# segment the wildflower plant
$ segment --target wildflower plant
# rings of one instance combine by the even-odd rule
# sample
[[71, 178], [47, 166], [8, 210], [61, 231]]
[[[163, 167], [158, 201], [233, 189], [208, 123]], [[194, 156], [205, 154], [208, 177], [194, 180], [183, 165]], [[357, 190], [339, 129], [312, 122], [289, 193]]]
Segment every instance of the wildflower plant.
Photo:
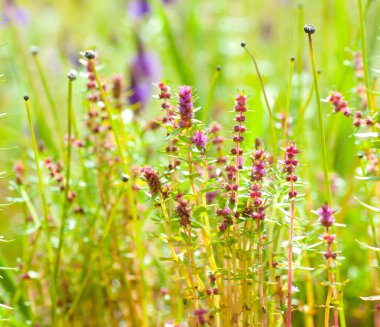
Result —
[[[177, 272], [182, 278], [182, 291], [187, 303], [186, 309], [189, 324], [199, 323], [220, 325], [225, 321], [232, 325], [246, 323], [269, 325], [278, 318], [273, 315], [277, 302], [275, 290], [268, 285], [275, 274], [276, 264], [273, 259], [276, 254], [268, 252], [268, 245], [273, 242], [268, 236], [265, 222], [267, 214], [273, 214], [271, 203], [275, 197], [277, 201], [285, 200], [285, 191], [292, 210], [290, 215], [294, 221], [294, 199], [297, 194], [293, 184], [298, 180], [293, 169], [299, 164], [295, 157], [299, 151], [292, 142], [286, 149], [285, 166], [273, 162], [273, 158], [260, 144], [253, 150], [245, 152], [243, 144], [246, 131], [247, 94], [239, 92], [235, 98], [235, 123], [231, 140], [232, 146], [229, 156], [223, 157], [221, 144], [225, 139], [220, 135], [221, 127], [214, 121], [207, 130], [202, 123], [194, 119], [195, 108], [193, 90], [188, 85], [179, 88], [177, 105], [170, 103], [169, 87], [162, 82], [157, 85], [164, 112], [161, 122], [167, 131], [167, 148], [172, 149], [172, 143], [175, 139], [176, 152], [167, 150], [169, 163], [181, 159], [181, 164], [177, 166], [169, 165], [161, 176], [150, 167], [140, 168], [141, 176], [146, 182], [152, 198], [161, 208], [166, 239], [172, 257], [163, 260], [173, 262]], [[287, 182], [278, 188], [268, 187], [272, 180], [283, 174]], [[213, 158], [211, 145], [217, 146]], [[292, 256], [290, 255], [289, 271], [291, 275]], [[271, 237], [275, 235], [271, 225]], [[273, 260], [268, 261], [269, 255]]]
[[[23, 230], [17, 267], [5, 271], [6, 263], [0, 267], [0, 282], [5, 291], [0, 292], [0, 309], [15, 310], [14, 318], [9, 312], [4, 316], [17, 326], [27, 324], [53, 326], [83, 325], [168, 326], [338, 326], [355, 325], [356, 317], [347, 310], [346, 283], [357, 273], [345, 257], [356, 258], [357, 253], [351, 254], [352, 243], [360, 245], [360, 254], [367, 250], [369, 267], [379, 268], [380, 258], [377, 199], [379, 191], [379, 121], [376, 103], [376, 80], [370, 78], [367, 59], [362, 7], [359, 0], [361, 50], [353, 51], [352, 74], [355, 86], [350, 93], [342, 82], [328, 94], [319, 85], [325, 75], [317, 70], [319, 49], [314, 49], [313, 39], [319, 36], [314, 25], [303, 25], [303, 6], [298, 7], [299, 47], [296, 57], [291, 57], [288, 82], [282, 95], [274, 96], [267, 69], [263, 69], [245, 43], [240, 43], [252, 61], [257, 80], [253, 90], [243, 78], [233, 85], [245, 85], [246, 91], [238, 90], [234, 96], [219, 102], [213, 101], [224, 72], [217, 66], [208, 89], [201, 79], [196, 82], [180, 51], [192, 46], [177, 47], [167, 11], [167, 2], [132, 1], [126, 11], [142, 29], [133, 30], [136, 48], [125, 77], [120, 71], [108, 75], [107, 65], [118, 68], [118, 64], [103, 59], [102, 52], [91, 49], [82, 52], [78, 67], [59, 77], [65, 82], [65, 102], [57, 100], [41, 51], [33, 46], [30, 53], [43, 96], [41, 104], [35, 91], [24, 97], [24, 115], [27, 119], [31, 146], [14, 164], [14, 180], [10, 182], [11, 200], [21, 206]], [[356, 175], [354, 182], [338, 174], [340, 159], [331, 149], [342, 139], [328, 128], [339, 126], [337, 115], [343, 115], [342, 121], [352, 120], [351, 141], [355, 138], [357, 158], [352, 156], [347, 174]], [[148, 48], [143, 26], [146, 20], [160, 28], [158, 42], [166, 40], [169, 51], [163, 62], [177, 62], [172, 79], [171, 69], [165, 70], [172, 82], [156, 81], [159, 64]], [[374, 292], [360, 298], [372, 303], [374, 324], [380, 321], [378, 287], [380, 282], [378, 269], [362, 269], [376, 281], [365, 289]], [[340, 227], [352, 228], [357, 225], [348, 219], [351, 207], [360, 214], [360, 228], [367, 232], [369, 241], [341, 231]], [[302, 51], [303, 31], [307, 34], [311, 71], [308, 77]], [[177, 86], [176, 70], [184, 85]], [[185, 23], [196, 26], [195, 18]], [[14, 3], [7, 1], [8, 13]], [[372, 312], [365, 314], [367, 320], [372, 319]], [[152, 88], [156, 93], [152, 102]], [[272, 117], [279, 117], [276, 125]], [[50, 115], [54, 124], [48, 124]]]

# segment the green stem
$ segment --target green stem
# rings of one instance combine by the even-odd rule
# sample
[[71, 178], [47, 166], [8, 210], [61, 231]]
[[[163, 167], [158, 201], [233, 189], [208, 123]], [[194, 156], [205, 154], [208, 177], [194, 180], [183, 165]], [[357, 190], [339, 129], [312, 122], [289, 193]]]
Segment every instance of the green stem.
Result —
[[322, 153], [323, 166], [324, 178], [325, 189], [327, 197], [328, 203], [331, 204], [332, 202], [329, 177], [328, 167], [327, 152], [325, 137], [323, 117], [320, 94], [318, 79], [317, 69], [316, 68], [315, 59], [312, 40], [310, 32], [308, 34], [310, 53], [310, 57], [312, 68], [313, 77], [317, 106], [318, 112], [319, 130]]
[[[332, 203], [332, 198], [331, 194], [329, 177], [328, 166], [326, 145], [325, 138], [324, 130], [323, 117], [321, 105], [320, 93], [319, 89], [318, 78], [316, 67], [312, 41], [311, 35], [312, 34], [308, 33], [309, 46], [310, 50], [310, 58], [312, 67], [314, 84], [315, 91], [318, 111], [319, 128], [322, 151], [323, 164], [325, 189], [329, 205], [333, 204]], [[343, 291], [342, 289], [339, 300], [339, 314], [341, 326], [344, 327], [346, 326], [343, 299]], [[337, 281], [341, 280], [340, 279], [340, 272], [339, 268], [336, 268], [336, 273]]]
[[124, 192], [124, 188], [122, 188], [106, 220], [107, 222], [96, 249], [91, 255], [91, 259], [87, 267], [87, 271], [85, 276], [76, 295], [70, 308], [68, 312], [64, 318], [64, 326], [68, 322], [76, 310], [80, 300], [86, 287], [89, 280], [93, 273], [92, 269], [95, 262], [98, 256], [102, 253], [101, 249], [104, 241], [107, 237], [109, 232], [111, 229], [117, 210], [119, 204], [121, 199]]
[[60, 259], [64, 240], [65, 232], [64, 234], [67, 217], [68, 205], [68, 198], [70, 185], [71, 161], [71, 154], [72, 144], [71, 140], [72, 130], [72, 86], [73, 81], [69, 78], [68, 85], [68, 97], [67, 120], [67, 133], [68, 137], [67, 142], [67, 153], [65, 165], [66, 167], [65, 185], [64, 196], [64, 200], [61, 219], [61, 223], [59, 233], [59, 241], [56, 258], [54, 273], [54, 278], [56, 285], [57, 290], [58, 288], [58, 277], [59, 273]]
[[216, 68], [212, 78], [211, 84], [203, 110], [202, 115], [201, 121], [205, 124], [209, 115], [209, 111], [214, 94], [217, 81], [220, 75], [221, 70], [219, 66]]
[[289, 111], [291, 98], [292, 84], [293, 75], [294, 67], [294, 58], [293, 56], [290, 60], [290, 66], [289, 77], [287, 95], [286, 110], [285, 115], [283, 131], [283, 145], [284, 149], [286, 147], [287, 139], [287, 133], [288, 129], [287, 127], [288, 123]]
[[9, 24], [11, 31], [11, 35], [12, 41], [11, 43], [15, 45], [15, 51], [20, 55], [22, 62], [23, 66], [23, 70], [27, 79], [27, 89], [31, 89], [32, 93], [35, 97], [34, 103], [35, 103], [34, 107], [36, 115], [36, 119], [38, 128], [38, 132], [41, 137], [49, 148], [56, 154], [58, 154], [60, 149], [55, 142], [55, 138], [51, 138], [52, 132], [52, 128], [50, 128], [47, 122], [46, 116], [42, 109], [42, 105], [40, 104], [38, 95], [39, 93], [34, 82], [34, 74], [31, 70], [31, 66], [29, 60], [29, 56], [26, 50], [22, 39], [22, 35], [18, 29], [18, 25], [11, 19]]
[[[129, 200], [129, 207], [133, 222], [135, 231], [134, 236], [134, 240], [136, 247], [137, 251], [137, 255], [139, 263], [140, 280], [142, 291], [140, 298], [142, 306], [143, 318], [143, 326], [148, 326], [147, 312], [146, 307], [146, 297], [144, 296], [146, 288], [146, 284], [144, 276], [144, 268], [143, 264], [144, 254], [143, 245], [141, 239], [141, 228], [138, 219], [136, 204], [135, 203], [132, 188], [129, 182], [126, 188], [127, 196]], [[128, 172], [128, 167], [123, 151], [119, 135], [117, 131], [116, 125], [112, 115], [108, 100], [95, 65], [93, 59], [89, 59], [89, 62], [100, 92], [108, 117], [114, 136], [115, 140], [118, 150], [124, 172]]]
[[360, 23], [360, 35], [362, 54], [364, 76], [368, 105], [368, 107], [372, 115], [374, 112], [374, 110], [372, 98], [370, 93], [371, 87], [369, 74], [368, 65], [366, 46], [365, 28], [363, 11], [362, 4], [362, 0], [358, 0], [359, 17]]
[[32, 141], [35, 162], [37, 174], [38, 175], [39, 187], [44, 217], [42, 225], [46, 234], [47, 239], [47, 243], [49, 266], [49, 271], [52, 285], [49, 289], [51, 298], [52, 305], [51, 310], [51, 322], [53, 326], [55, 322], [56, 308], [56, 290], [54, 280], [53, 254], [51, 242], [51, 236], [49, 228], [49, 209], [47, 204], [43, 182], [42, 174], [40, 168], [38, 149], [32, 120], [30, 106], [29, 101], [29, 97], [25, 95], [24, 99], [28, 118], [28, 122], [30, 130]]
[[303, 61], [303, 36], [304, 14], [304, 9], [302, 4], [298, 4], [298, 29], [299, 33], [298, 34], [297, 55], [297, 65], [296, 65], [298, 80], [298, 104], [299, 110], [301, 110], [302, 104], [302, 99], [303, 83], [302, 79]]
[[[63, 136], [61, 127], [57, 110], [56, 106], [54, 101], [44, 72], [43, 67], [40, 61], [37, 53], [33, 53], [32, 55], [36, 64], [38, 72], [40, 76], [40, 78], [50, 106], [54, 121], [55, 127], [61, 141], [63, 143]], [[62, 143], [62, 150], [64, 148]]]
[[246, 52], [252, 60], [254, 64], [256, 72], [258, 76], [263, 94], [265, 102], [269, 117], [270, 133], [270, 142], [272, 149], [274, 161], [276, 161], [276, 136], [273, 117], [272, 111], [270, 107], [268, 98], [266, 93], [264, 84], [258, 65], [254, 56], [250, 53], [246, 47], [245, 43], [242, 43], [242, 46]]

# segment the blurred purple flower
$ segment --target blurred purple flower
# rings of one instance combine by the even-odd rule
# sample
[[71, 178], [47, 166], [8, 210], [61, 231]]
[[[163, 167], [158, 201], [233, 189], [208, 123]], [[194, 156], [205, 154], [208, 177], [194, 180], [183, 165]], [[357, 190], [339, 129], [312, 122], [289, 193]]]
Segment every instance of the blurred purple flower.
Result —
[[132, 59], [130, 67], [130, 95], [128, 99], [129, 103], [133, 105], [138, 105], [137, 111], [143, 108], [147, 104], [151, 97], [152, 87], [153, 82], [159, 79], [160, 71], [160, 64], [158, 59], [156, 55], [152, 53], [146, 52], [140, 39], [137, 37], [138, 48], [138, 52], [136, 56]]
[[214, 199], [217, 195], [217, 192], [215, 191], [211, 191], [213, 192], [207, 192], [206, 195], [206, 200], [207, 204], [210, 204]]
[[205, 135], [203, 131], [195, 131], [193, 136], [192, 143], [196, 145], [197, 147], [203, 149], [203, 151], [206, 147], [206, 146], [208, 139], [207, 135]]
[[135, 18], [140, 18], [144, 16], [149, 14], [151, 12], [151, 8], [149, 3], [148, 0], [135, 0], [131, 2], [130, 2], [127, 10], [129, 14]]
[[133, 81], [132, 80], [130, 91], [132, 91], [132, 92], [128, 99], [130, 104], [138, 104], [140, 109], [146, 105], [149, 100], [151, 96], [151, 83], [147, 83], [145, 82], [138, 84]]
[[0, 22], [4, 24], [8, 24], [12, 19], [16, 24], [22, 25], [26, 25], [28, 22], [28, 15], [26, 11], [22, 9], [21, 9], [15, 4], [14, 0], [5, 0], [4, 8], [0, 18]]

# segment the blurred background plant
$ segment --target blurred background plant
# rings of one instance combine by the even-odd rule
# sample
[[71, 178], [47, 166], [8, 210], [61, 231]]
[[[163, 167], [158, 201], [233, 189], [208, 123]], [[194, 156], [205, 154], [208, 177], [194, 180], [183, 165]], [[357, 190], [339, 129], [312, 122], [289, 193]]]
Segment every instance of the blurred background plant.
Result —
[[[240, 46], [243, 41], [256, 59], [266, 88], [267, 98], [277, 124], [277, 140], [284, 136], [296, 141], [299, 150], [305, 197], [302, 214], [311, 226], [316, 219], [311, 212], [327, 200], [324, 195], [322, 161], [320, 151], [317, 115], [307, 41], [303, 29], [304, 23], [312, 23], [318, 28], [313, 38], [321, 97], [334, 106], [322, 102], [325, 121], [328, 160], [334, 208], [341, 208], [335, 215], [336, 223], [347, 226], [335, 231], [341, 257], [341, 282], [349, 280], [343, 291], [347, 326], [367, 326], [379, 321], [379, 309], [373, 296], [379, 294], [378, 249], [378, 146], [376, 77], [379, 65], [378, 27], [380, 4], [374, 1], [293, 1], [289, 0], [249, 1], [152, 0], [140, 1], [29, 1], [3, 0], [2, 7], [0, 59], [6, 82], [0, 85], [1, 111], [11, 115], [2, 122], [0, 148], [18, 147], [1, 153], [0, 170], [15, 171], [15, 177], [0, 180], [1, 202], [16, 202], [1, 211], [0, 235], [14, 241], [0, 244], [5, 267], [17, 267], [16, 271], [1, 272], [4, 281], [12, 280], [11, 286], [2, 285], [3, 303], [14, 308], [13, 324], [29, 321], [47, 326], [55, 316], [72, 320], [79, 325], [84, 321], [122, 321], [121, 313], [134, 313], [133, 320], [136, 326], [155, 316], [157, 326], [171, 319], [182, 321], [181, 309], [173, 313], [177, 297], [166, 291], [173, 287], [171, 278], [165, 273], [167, 268], [158, 258], [162, 257], [161, 242], [151, 236], [158, 232], [150, 220], [155, 214], [142, 193], [138, 193], [137, 212], [143, 212], [143, 219], [127, 210], [135, 193], [136, 167], [148, 164], [159, 167], [166, 164], [166, 157], [157, 152], [166, 146], [164, 133], [155, 130], [161, 107], [151, 96], [157, 92], [152, 83], [165, 79], [172, 87], [185, 84], [195, 86], [198, 97], [196, 117], [208, 123], [216, 119], [227, 130], [233, 129], [229, 112], [237, 88], [246, 90], [248, 97], [247, 128], [243, 148], [249, 152], [258, 136], [266, 144], [271, 144], [267, 108], [259, 80], [250, 59]], [[48, 205], [49, 233], [41, 234], [41, 243], [33, 243], [44, 212], [39, 190], [30, 131], [23, 98], [26, 93], [30, 96], [30, 104]], [[95, 62], [109, 98], [125, 157], [121, 157], [108, 126], [112, 126], [105, 102], [88, 61], [79, 54], [84, 49], [93, 49], [98, 53]], [[62, 216], [66, 223], [59, 275], [59, 289], [66, 284], [66, 293], [57, 295], [58, 288], [49, 289], [57, 271], [46, 256], [50, 242], [55, 252], [60, 242], [59, 229]], [[80, 73], [72, 88], [72, 158], [68, 161], [67, 116], [68, 91], [66, 74], [73, 67]], [[70, 305], [66, 307], [50, 305], [50, 296]], [[344, 94], [344, 99], [331, 99], [331, 90]], [[308, 277], [318, 284], [321, 275], [319, 270]], [[323, 294], [316, 294], [317, 305], [325, 305]], [[71, 183], [67, 183], [67, 165], [71, 161]], [[295, 323], [302, 325], [301, 318], [295, 315]], [[71, 201], [63, 211], [67, 195]], [[315, 320], [316, 326], [322, 325], [324, 320]], [[130, 286], [134, 291], [120, 292]], [[86, 269], [97, 273], [89, 276]], [[125, 187], [132, 187], [125, 196]], [[334, 111], [344, 115], [329, 115]], [[349, 103], [337, 105], [338, 100]]]

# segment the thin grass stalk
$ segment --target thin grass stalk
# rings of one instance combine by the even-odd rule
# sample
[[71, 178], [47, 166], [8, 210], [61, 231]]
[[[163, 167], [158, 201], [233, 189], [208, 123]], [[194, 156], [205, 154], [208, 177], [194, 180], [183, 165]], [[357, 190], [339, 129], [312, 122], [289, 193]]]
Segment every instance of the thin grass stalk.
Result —
[[331, 204], [332, 200], [330, 187], [329, 172], [328, 168], [327, 151], [324, 128], [323, 114], [321, 104], [321, 100], [318, 79], [318, 75], [316, 67], [315, 58], [313, 47], [312, 38], [310, 33], [308, 33], [309, 46], [310, 52], [310, 59], [312, 68], [314, 87], [316, 98], [317, 110], [318, 114], [319, 130], [320, 141], [322, 153], [324, 180], [325, 191], [327, 198], [328, 203]]
[[32, 52], [32, 56], [36, 65], [45, 93], [47, 97], [53, 118], [55, 127], [58, 135], [61, 141], [62, 149], [63, 150], [64, 149], [63, 144], [63, 135], [60, 123], [57, 109], [52, 95], [46, 77], [43, 67], [39, 59], [38, 55], [38, 51], [34, 52]]
[[259, 219], [258, 221], [257, 229], [258, 231], [258, 250], [259, 278], [259, 293], [262, 312], [262, 326], [266, 327], [267, 325], [267, 312], [265, 299], [264, 294], [264, 277], [263, 256], [263, 237], [261, 231], [262, 227]]
[[73, 81], [70, 79], [68, 79], [68, 96], [67, 119], [67, 136], [68, 134], [67, 143], [67, 149], [65, 167], [66, 167], [65, 186], [62, 212], [61, 219], [61, 223], [59, 233], [59, 242], [56, 257], [54, 273], [54, 278], [56, 285], [57, 290], [58, 288], [58, 280], [60, 264], [60, 259], [63, 246], [65, 233], [64, 234], [66, 224], [68, 207], [69, 203], [68, 198], [70, 186], [71, 170], [71, 162], [72, 142], [71, 138], [72, 132], [72, 99]]
[[[143, 246], [141, 238], [141, 230], [138, 218], [136, 205], [134, 201], [133, 193], [130, 182], [126, 188], [127, 197], [129, 201], [130, 214], [131, 214], [134, 226], [134, 239], [137, 251], [137, 257], [138, 255], [140, 277], [139, 282], [142, 293], [140, 299], [142, 305], [143, 317], [143, 327], [148, 326], [148, 323], [145, 293], [146, 285], [144, 275], [143, 256], [144, 258], [143, 250]], [[100, 92], [102, 100], [104, 104], [112, 130], [121, 160], [124, 171], [127, 172], [128, 170], [128, 166], [125, 158], [120, 140], [112, 114], [107, 97], [102, 84], [94, 62], [93, 58], [88, 59]]]
[[[293, 273], [293, 250], [294, 230], [295, 208], [294, 199], [292, 199], [290, 204], [291, 206], [290, 219], [289, 236], [288, 259], [288, 275], [287, 282], [288, 280], [287, 287], [287, 304], [286, 325], [288, 327], [292, 327], [292, 295]], [[294, 184], [295, 183], [291, 182], [291, 192], [294, 192]]]
[[[220, 299], [222, 296], [222, 301], [225, 302], [224, 297], [224, 287], [221, 276], [218, 272], [218, 270], [215, 259], [211, 242], [211, 234], [209, 218], [206, 210], [204, 214], [203, 213], [205, 229], [202, 228], [202, 232], [206, 250], [207, 256], [209, 260], [210, 266], [213, 273], [216, 277], [216, 281], [217, 285], [220, 295], [213, 296], [215, 306], [217, 310], [216, 317], [216, 326], [220, 326], [221, 321], [220, 320], [220, 316], [219, 312], [220, 306]], [[208, 178], [208, 166], [206, 157], [205, 156], [203, 161], [204, 171], [204, 176], [203, 187], [205, 190]], [[206, 195], [205, 191], [201, 194], [202, 204], [206, 209], [207, 206]]]
[[286, 107], [284, 123], [283, 132], [283, 147], [285, 147], [287, 142], [287, 135], [288, 127], [287, 129], [290, 106], [292, 89], [292, 84], [294, 67], [295, 63], [294, 62], [294, 57], [291, 57], [290, 62], [289, 78], [288, 85], [287, 96]]
[[[276, 283], [275, 278], [275, 272], [273, 263], [273, 258], [272, 254], [276, 252], [274, 244], [274, 231], [276, 223], [275, 224], [278, 208], [277, 203], [278, 203], [282, 190], [281, 190], [275, 194], [272, 204], [273, 204], [272, 210], [270, 216], [270, 220], [271, 220], [268, 232], [268, 250], [269, 256], [268, 254], [269, 276], [269, 283], [270, 287], [267, 287], [267, 296], [274, 296], [276, 290], [275, 287]], [[272, 299], [268, 304], [268, 325], [270, 326], [274, 325], [274, 321], [272, 313], [274, 309], [274, 302]]]
[[[306, 297], [307, 305], [308, 309], [306, 313], [306, 326], [309, 327], [314, 327], [314, 320], [315, 310], [314, 306], [315, 306], [313, 285], [312, 274], [308, 271], [306, 271]], [[306, 263], [305, 261], [306, 266], [310, 266], [310, 264], [308, 256], [306, 256]]]
[[[187, 150], [187, 156], [188, 166], [189, 178], [191, 187], [193, 194], [194, 200], [196, 204], [197, 208], [198, 206], [199, 208], [200, 204], [198, 193], [194, 182], [193, 173], [193, 165], [192, 160], [190, 140], [190, 135], [189, 130], [190, 129], [186, 128], [186, 135], [188, 139]], [[202, 281], [202, 280], [197, 272], [194, 273], [196, 279], [199, 286], [199, 290], [202, 291], [206, 288], [205, 287]], [[192, 250], [190, 254], [193, 259], [194, 254]], [[192, 259], [194, 263], [194, 269], [195, 267], [195, 261], [196, 260]]]
[[46, 199], [44, 184], [40, 167], [38, 148], [35, 135], [28, 96], [25, 96], [24, 99], [28, 118], [28, 122], [32, 140], [32, 144], [34, 153], [34, 157], [36, 168], [39, 184], [39, 188], [43, 210], [43, 220], [42, 225], [44, 229], [46, 235], [47, 241], [48, 259], [49, 265], [49, 272], [51, 280], [51, 286], [49, 289], [52, 304], [51, 305], [51, 323], [54, 325], [56, 317], [56, 305], [57, 307], [56, 298], [56, 290], [54, 280], [53, 252], [51, 241], [51, 235], [49, 227], [49, 210]]
[[113, 206], [112, 207], [106, 220], [107, 222], [106, 227], [105, 225], [104, 231], [100, 238], [98, 245], [97, 244], [98, 249], [91, 253], [91, 257], [88, 265], [86, 274], [75, 297], [69, 310], [63, 319], [63, 326], [67, 326], [68, 322], [75, 312], [76, 311], [82, 297], [84, 291], [90, 278], [93, 273], [93, 267], [97, 258], [101, 253], [101, 251], [99, 251], [101, 248], [105, 239], [106, 239], [111, 228], [116, 214], [117, 213], [117, 209], [124, 192], [124, 188], [122, 188]]
[[[305, 31], [308, 35], [309, 46], [310, 52], [310, 59], [312, 68], [314, 85], [317, 105], [318, 112], [319, 130], [322, 153], [323, 166], [324, 178], [325, 190], [327, 197], [327, 201], [331, 206], [332, 200], [328, 168], [328, 163], [325, 136], [323, 119], [323, 115], [321, 105], [321, 100], [319, 88], [318, 78], [313, 47], [313, 44], [311, 34], [315, 32], [314, 26], [307, 25], [305, 27]], [[343, 290], [340, 291], [340, 296], [335, 300], [338, 301], [340, 322], [342, 327], [346, 326], [345, 320], [345, 316], [343, 302]], [[336, 269], [337, 280], [340, 281], [340, 272], [338, 266]], [[329, 307], [326, 302], [326, 314], [328, 314]], [[307, 27], [312, 27], [313, 31], [307, 31]]]
[[363, 64], [364, 78], [366, 89], [367, 99], [368, 103], [368, 107], [372, 115], [373, 113], [374, 115], [374, 110], [372, 98], [370, 92], [371, 88], [369, 72], [367, 53], [366, 44], [366, 38], [365, 27], [363, 9], [362, 0], [358, 0], [358, 10], [359, 14], [360, 30], [360, 38]]
[[46, 117], [42, 110], [42, 107], [39, 101], [39, 97], [37, 96], [39, 93], [34, 82], [34, 75], [30, 68], [29, 57], [26, 50], [24, 45], [22, 42], [22, 38], [19, 32], [18, 26], [11, 19], [10, 23], [12, 42], [16, 47], [17, 51], [20, 55], [22, 59], [23, 68], [26, 73], [27, 80], [30, 88], [32, 90], [32, 94], [36, 97], [34, 101], [35, 104], [34, 107], [37, 118], [39, 128], [38, 131], [48, 146], [57, 154], [59, 153], [59, 148], [55, 142], [54, 138], [50, 137], [53, 133], [47, 122]]
[[218, 80], [221, 73], [221, 69], [220, 66], [217, 66], [214, 72], [211, 82], [209, 90], [204, 107], [202, 113], [201, 121], [205, 123], [207, 122], [209, 116], [209, 112], [215, 91], [216, 84]]
[[[302, 106], [302, 99], [303, 85], [302, 81], [303, 61], [303, 40], [304, 40], [303, 36], [304, 14], [304, 8], [302, 4], [299, 4], [298, 7], [297, 15], [298, 21], [298, 26], [297, 49], [297, 59], [296, 66], [298, 82], [297, 86], [298, 100], [298, 109], [300, 113]], [[299, 116], [298, 119], [304, 118], [300, 116]]]
[[194, 286], [192, 280], [191, 274], [180, 266], [180, 262], [175, 250], [173, 243], [172, 244], [173, 235], [171, 227], [170, 220], [167, 208], [163, 197], [161, 193], [159, 193], [159, 200], [162, 211], [163, 212], [165, 229], [167, 236], [167, 243], [173, 260], [178, 267], [179, 272], [183, 276], [186, 282], [188, 288], [192, 290], [194, 299], [191, 303], [192, 311], [194, 312], [196, 305], [196, 295]]
[[240, 45], [243, 47], [245, 51], [251, 59], [254, 65], [257, 75], [259, 79], [264, 98], [265, 103], [268, 113], [269, 117], [270, 137], [270, 142], [273, 153], [273, 156], [275, 162], [276, 160], [276, 154], [275, 149], [277, 148], [276, 145], [276, 135], [274, 123], [273, 115], [266, 92], [263, 80], [257, 63], [255, 58], [247, 48], [245, 42]]
[[[86, 192], [89, 197], [90, 197], [90, 191], [88, 173], [84, 163], [84, 161], [81, 148], [80, 147], [76, 150], [78, 150], [78, 155], [81, 168], [83, 177], [86, 184]], [[74, 110], [71, 111], [72, 117], [71, 117], [73, 132], [73, 134], [76, 140], [80, 139], [79, 138], [79, 133], [76, 121], [76, 118]]]

